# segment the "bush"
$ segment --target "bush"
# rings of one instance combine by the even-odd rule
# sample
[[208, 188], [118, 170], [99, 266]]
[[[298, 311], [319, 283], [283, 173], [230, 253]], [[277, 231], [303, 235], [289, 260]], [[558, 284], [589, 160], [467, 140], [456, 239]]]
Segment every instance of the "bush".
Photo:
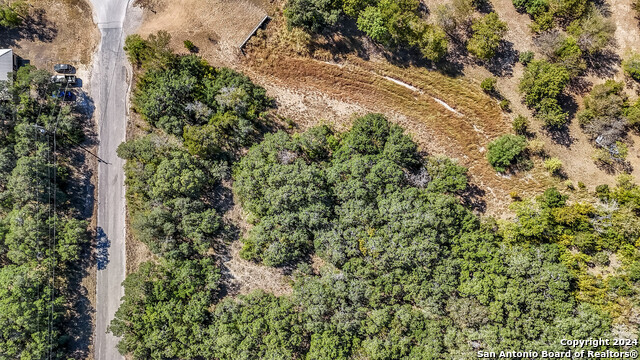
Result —
[[495, 140], [488, 145], [488, 149], [487, 158], [492, 167], [499, 172], [505, 172], [510, 167], [515, 164], [520, 160], [527, 145], [526, 139], [522, 136], [518, 136], [507, 134]]
[[495, 91], [495, 86], [498, 80], [494, 77], [486, 77], [481, 83], [481, 88], [486, 92], [491, 93]]
[[561, 65], [549, 63], [547, 60], [533, 60], [526, 68], [522, 79], [519, 85], [519, 90], [524, 94], [524, 98], [526, 105], [535, 109], [539, 109], [541, 104], [544, 99], [556, 99], [564, 90], [570, 79], [570, 74], [568, 70]]
[[563, 165], [560, 159], [556, 157], [552, 157], [544, 161], [544, 166], [547, 171], [551, 174], [553, 175], [557, 175], [562, 169]]
[[520, 115], [516, 116], [512, 123], [512, 125], [514, 132], [518, 135], [527, 135], [529, 131], [529, 123], [528, 119], [524, 116], [523, 115]]
[[606, 18], [597, 10], [592, 10], [588, 15], [572, 22], [567, 29], [568, 33], [572, 35], [577, 40], [577, 44], [584, 53], [595, 54], [600, 52], [613, 43], [616, 27], [612, 20]]
[[551, 30], [543, 33], [536, 37], [534, 41], [539, 51], [553, 63], [559, 64], [565, 68], [573, 75], [577, 75], [583, 72], [586, 68], [586, 62], [582, 57], [583, 53], [574, 37], [568, 36], [557, 30]]
[[536, 113], [536, 118], [540, 120], [549, 128], [560, 128], [565, 125], [568, 119], [568, 114], [562, 110], [556, 99], [544, 99], [541, 103], [540, 107]]
[[625, 74], [635, 80], [640, 82], [640, 53], [632, 53], [628, 58], [624, 60], [622, 64]]
[[126, 37], [125, 42], [124, 49], [128, 57], [130, 62], [137, 65], [140, 65], [146, 57], [149, 50], [148, 45], [144, 39], [140, 35], [136, 34], [133, 34]]
[[610, 264], [610, 260], [609, 256], [606, 252], [602, 251], [597, 253], [592, 256], [592, 259], [596, 265], [601, 266], [607, 266]]
[[495, 13], [490, 13], [479, 19], [475, 20], [472, 26], [473, 35], [469, 40], [467, 46], [467, 50], [473, 55], [483, 60], [488, 60], [494, 57], [502, 39], [507, 30], [507, 24], [499, 19], [498, 15]]
[[545, 145], [543, 141], [538, 139], [534, 139], [530, 141], [529, 141], [527, 145], [527, 148], [530, 153], [535, 155], [539, 155], [541, 156], [545, 154]]
[[499, 105], [502, 110], [505, 111], [509, 112], [510, 110], [510, 104], [509, 100], [505, 99], [501, 99], [503, 100], [500, 100]]
[[609, 185], [605, 184], [602, 184], [595, 187], [596, 195], [599, 199], [604, 200], [609, 199], [611, 193]]
[[628, 123], [624, 116], [627, 111], [627, 97], [624, 91], [624, 84], [620, 82], [616, 82], [608, 79], [605, 83], [594, 86], [590, 94], [584, 99], [585, 109], [577, 115], [580, 124], [585, 133], [601, 147], [610, 147], [617, 141], [625, 136]]
[[140, 35], [135, 34], [127, 36], [124, 47], [130, 62], [144, 68], [148, 68], [153, 66], [158, 67], [163, 67], [176, 58], [169, 46], [171, 37], [168, 32], [161, 30], [154, 34], [150, 34], [145, 41]]
[[193, 42], [189, 40], [185, 40], [184, 43], [185, 48], [190, 52], [192, 53], [196, 53], [198, 50], [198, 49]]
[[640, 129], [640, 99], [638, 99], [635, 103], [627, 108], [625, 112], [625, 116], [629, 125], [633, 127], [637, 130]]
[[319, 32], [327, 26], [335, 24], [342, 13], [341, 9], [337, 8], [333, 2], [325, 0], [289, 0], [286, 5], [284, 11], [288, 26], [299, 27], [309, 32]]
[[536, 54], [532, 51], [525, 51], [519, 54], [519, 62], [526, 66], [534, 59], [535, 55]]
[[549, 5], [547, 0], [513, 0], [514, 5], [518, 10], [523, 11], [533, 16], [536, 16], [543, 13], [547, 11]]

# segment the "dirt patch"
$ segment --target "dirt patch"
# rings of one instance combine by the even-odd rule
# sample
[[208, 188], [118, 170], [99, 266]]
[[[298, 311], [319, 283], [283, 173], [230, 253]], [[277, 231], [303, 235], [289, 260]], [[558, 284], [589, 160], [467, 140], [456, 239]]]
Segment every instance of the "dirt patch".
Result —
[[259, 289], [273, 294], [278, 296], [292, 293], [292, 289], [289, 276], [285, 275], [283, 270], [266, 266], [242, 259], [239, 254], [242, 247], [239, 237], [245, 237], [250, 227], [240, 207], [236, 201], [234, 205], [224, 216], [225, 222], [237, 228], [237, 234], [239, 238], [233, 239], [233, 241], [219, 254], [221, 258], [223, 274], [226, 277], [227, 291], [229, 295], [247, 294], [252, 291]]
[[69, 63], [79, 68], [87, 68], [91, 61], [92, 55], [99, 40], [99, 32], [92, 21], [92, 8], [86, 0], [34, 0], [30, 1], [29, 16], [24, 25], [16, 29], [3, 30], [3, 35], [0, 39], [0, 47], [11, 47], [17, 55], [39, 68], [53, 71], [52, 66], [56, 63]]
[[153, 10], [146, 11], [143, 25], [139, 28], [138, 33], [145, 35], [162, 30], [168, 31], [172, 36], [172, 46], [175, 50], [187, 52], [183, 45], [183, 40], [191, 40], [200, 50], [200, 54], [206, 58], [216, 58], [221, 54], [225, 54], [227, 61], [231, 61], [240, 52], [239, 47], [242, 43], [268, 12], [259, 5], [265, 5], [265, 1], [233, 0], [177, 0], [168, 2], [156, 1], [157, 4]]
[[630, 51], [638, 51], [640, 48], [640, 29], [638, 28], [639, 22], [636, 17], [637, 13], [632, 7], [633, 0], [609, 0], [611, 19], [616, 23], [616, 31], [615, 35], [617, 44], [617, 51], [619, 55], [623, 56]]

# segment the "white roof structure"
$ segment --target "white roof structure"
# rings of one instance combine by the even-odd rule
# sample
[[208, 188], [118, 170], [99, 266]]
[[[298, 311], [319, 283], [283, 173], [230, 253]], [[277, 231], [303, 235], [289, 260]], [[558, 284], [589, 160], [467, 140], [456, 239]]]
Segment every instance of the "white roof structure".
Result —
[[7, 80], [9, 79], [8, 73], [14, 72], [14, 60], [13, 51], [10, 49], [0, 49], [0, 81]]

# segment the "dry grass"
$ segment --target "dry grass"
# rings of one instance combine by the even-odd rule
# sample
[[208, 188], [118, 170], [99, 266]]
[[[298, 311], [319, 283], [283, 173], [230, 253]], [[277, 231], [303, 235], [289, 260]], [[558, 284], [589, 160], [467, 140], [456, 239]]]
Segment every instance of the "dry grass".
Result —
[[[384, 113], [393, 121], [405, 127], [422, 149], [434, 154], [441, 154], [457, 159], [471, 170], [472, 181], [485, 190], [484, 196], [488, 213], [499, 215], [507, 211], [506, 206], [510, 201], [508, 193], [515, 190], [524, 196], [538, 193], [547, 186], [557, 184], [557, 180], [538, 170], [506, 177], [497, 175], [484, 158], [486, 145], [497, 136], [511, 131], [511, 119], [502, 112], [494, 99], [485, 94], [478, 86], [478, 81], [471, 81], [466, 77], [454, 78], [420, 67], [400, 67], [381, 60], [367, 61], [355, 56], [347, 56], [338, 64], [293, 54], [284, 47], [279, 48], [268, 40], [277, 36], [268, 33], [263, 41], [255, 40], [243, 70], [249, 72], [254, 80], [264, 85], [279, 103], [292, 105], [291, 93], [296, 94], [299, 99], [321, 98], [326, 103], [340, 101], [359, 114], [372, 111]], [[319, 116], [309, 113], [313, 106], [298, 106], [299, 114], [284, 111], [285, 115], [303, 124], [308, 123], [310, 118], [316, 123], [339, 123], [338, 129], [347, 128], [353, 117], [344, 115], [336, 119], [316, 121]], [[464, 116], [458, 116], [437, 102], [434, 98], [444, 101]], [[413, 90], [386, 78], [398, 80], [418, 90]]]
[[178, 52], [186, 52], [183, 44], [183, 40], [191, 40], [200, 50], [200, 54], [206, 58], [217, 58], [219, 54], [224, 54], [226, 61], [231, 61], [239, 52], [239, 46], [258, 23], [268, 13], [260, 7], [265, 1], [257, 0], [236, 0], [232, 1], [218, 0], [177, 0], [160, 2], [155, 13], [150, 11], [145, 12], [145, 20], [142, 26], [138, 29], [138, 33], [145, 35], [162, 30], [170, 32], [172, 36], [172, 47]]
[[86, 68], [90, 65], [92, 56], [99, 39], [99, 32], [93, 22], [91, 7], [87, 0], [66, 0], [62, 1], [48, 0], [30, 0], [30, 19], [21, 29], [5, 31], [0, 42], [0, 46], [13, 48], [18, 55], [27, 60], [37, 67], [49, 69], [56, 63], [63, 62], [72, 64], [81, 69]]
[[[191, 0], [182, 0], [172, 3], [164, 3], [163, 10], [145, 14], [145, 22], [140, 31], [143, 35], [163, 29], [174, 35], [173, 48], [181, 50], [183, 38], [189, 36], [200, 48], [200, 53], [214, 65], [231, 67], [244, 72], [257, 83], [265, 87], [278, 103], [278, 114], [296, 121], [294, 131], [302, 131], [317, 124], [329, 124], [340, 130], [348, 129], [354, 116], [372, 112], [383, 112], [391, 120], [404, 126], [423, 150], [456, 158], [469, 169], [473, 182], [483, 190], [488, 214], [502, 215], [508, 212], [509, 192], [516, 190], [523, 196], [531, 196], [539, 193], [547, 186], [561, 183], [540, 169], [505, 177], [495, 173], [484, 158], [487, 142], [502, 134], [511, 131], [511, 116], [502, 112], [494, 99], [483, 93], [478, 86], [481, 79], [490, 74], [475, 64], [465, 64], [464, 77], [454, 78], [421, 67], [393, 65], [386, 60], [381, 50], [365, 39], [344, 38], [337, 34], [330, 39], [311, 42], [298, 34], [288, 32], [278, 11], [274, 10], [282, 2], [263, 4], [263, 10], [255, 11], [256, 0], [245, 12], [257, 16], [268, 10], [274, 18], [265, 31], [251, 41], [244, 58], [231, 45], [229, 30], [213, 25], [205, 28], [201, 25], [212, 19], [223, 23], [238, 11], [238, 7], [225, 1], [209, 0], [196, 4]], [[553, 155], [562, 158], [570, 178], [592, 180], [591, 188], [602, 182], [611, 182], [613, 178], [602, 181], [591, 174], [600, 172], [589, 160], [578, 164], [571, 159], [588, 151], [581, 148], [567, 150], [543, 136]], [[495, 10], [510, 21], [510, 31], [506, 38], [518, 43], [513, 48], [524, 50], [529, 48], [528, 19], [523, 15], [514, 16], [509, 0], [493, 2]], [[529, 113], [520, 103], [520, 96], [517, 91], [517, 80], [523, 68], [516, 64], [513, 76], [500, 79], [499, 88], [518, 112]], [[443, 100], [465, 116], [459, 117], [433, 99]], [[418, 93], [384, 78], [396, 79], [419, 89]], [[357, 51], [365, 51], [370, 60], [366, 61], [357, 55]], [[186, 11], [192, 15], [188, 24], [182, 18]], [[178, 14], [171, 22], [166, 18], [171, 14]], [[330, 44], [338, 44], [338, 50]]]

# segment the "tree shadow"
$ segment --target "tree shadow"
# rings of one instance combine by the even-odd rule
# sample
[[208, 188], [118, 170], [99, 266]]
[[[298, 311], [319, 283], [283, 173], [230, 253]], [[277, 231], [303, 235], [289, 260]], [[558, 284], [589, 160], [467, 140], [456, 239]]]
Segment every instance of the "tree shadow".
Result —
[[465, 190], [461, 195], [463, 205], [478, 213], [486, 213], [487, 204], [484, 198], [486, 191], [475, 184], [471, 183]]
[[567, 126], [564, 126], [559, 128], [551, 128], [547, 127], [543, 128], [544, 133], [555, 143], [563, 146], [569, 148], [572, 146], [576, 139], [571, 135], [569, 130]]
[[107, 235], [101, 227], [98, 227], [96, 231], [96, 247], [95, 260], [98, 270], [105, 270], [109, 262], [109, 250], [111, 243]]
[[511, 77], [513, 74], [513, 66], [517, 63], [519, 55], [518, 51], [514, 49], [512, 42], [507, 41], [503, 41], [500, 46], [496, 54], [490, 61], [486, 63], [486, 67], [493, 75], [503, 77]]
[[476, 1], [476, 8], [480, 13], [484, 14], [488, 14], [495, 11], [492, 3], [488, 0], [479, 0], [481, 1]]
[[53, 25], [47, 18], [44, 9], [36, 9], [24, 19], [22, 24], [20, 26], [13, 28], [6, 28], [2, 29], [2, 35], [0, 38], [0, 47], [15, 47], [20, 40], [36, 41], [41, 42], [50, 42], [54, 40], [57, 35], [58, 30]]
[[[322, 31], [320, 35], [325, 42], [321, 43], [315, 42], [312, 49], [316, 50], [321, 49], [330, 53], [335, 61], [355, 52], [356, 56], [364, 60], [370, 60], [369, 52], [371, 51], [373, 43], [369, 42], [362, 32], [357, 27], [356, 21], [352, 19], [344, 19], [337, 24]], [[377, 50], [384, 51], [378, 48]]]
[[563, 110], [567, 112], [568, 119], [566, 123], [559, 127], [553, 127], [545, 126], [541, 129], [552, 141], [569, 149], [577, 139], [570, 134], [569, 126], [576, 115], [578, 109], [578, 105], [572, 96], [562, 95], [559, 98], [559, 103]]
[[71, 359], [86, 359], [90, 357], [90, 347], [93, 342], [93, 321], [92, 316], [95, 312], [90, 300], [88, 290], [81, 282], [89, 275], [88, 269], [92, 269], [94, 261], [90, 247], [84, 247], [80, 255], [79, 261], [72, 263], [68, 270], [68, 282], [65, 291], [65, 296], [71, 305], [70, 310], [64, 321], [70, 339], [67, 345], [68, 351], [67, 356]]
[[571, 79], [567, 86], [567, 90], [572, 93], [582, 95], [586, 93], [590, 90], [593, 85], [593, 83], [589, 80], [584, 77], [580, 76], [576, 76]]
[[612, 14], [611, 6], [609, 2], [604, 0], [593, 0], [593, 3], [595, 6], [601, 13], [604, 17], [610, 17]]
[[613, 77], [617, 73], [617, 69], [621, 62], [622, 61], [618, 54], [616, 54], [612, 49], [608, 49], [584, 58], [587, 64], [587, 74], [593, 75], [598, 77], [605, 78]]

